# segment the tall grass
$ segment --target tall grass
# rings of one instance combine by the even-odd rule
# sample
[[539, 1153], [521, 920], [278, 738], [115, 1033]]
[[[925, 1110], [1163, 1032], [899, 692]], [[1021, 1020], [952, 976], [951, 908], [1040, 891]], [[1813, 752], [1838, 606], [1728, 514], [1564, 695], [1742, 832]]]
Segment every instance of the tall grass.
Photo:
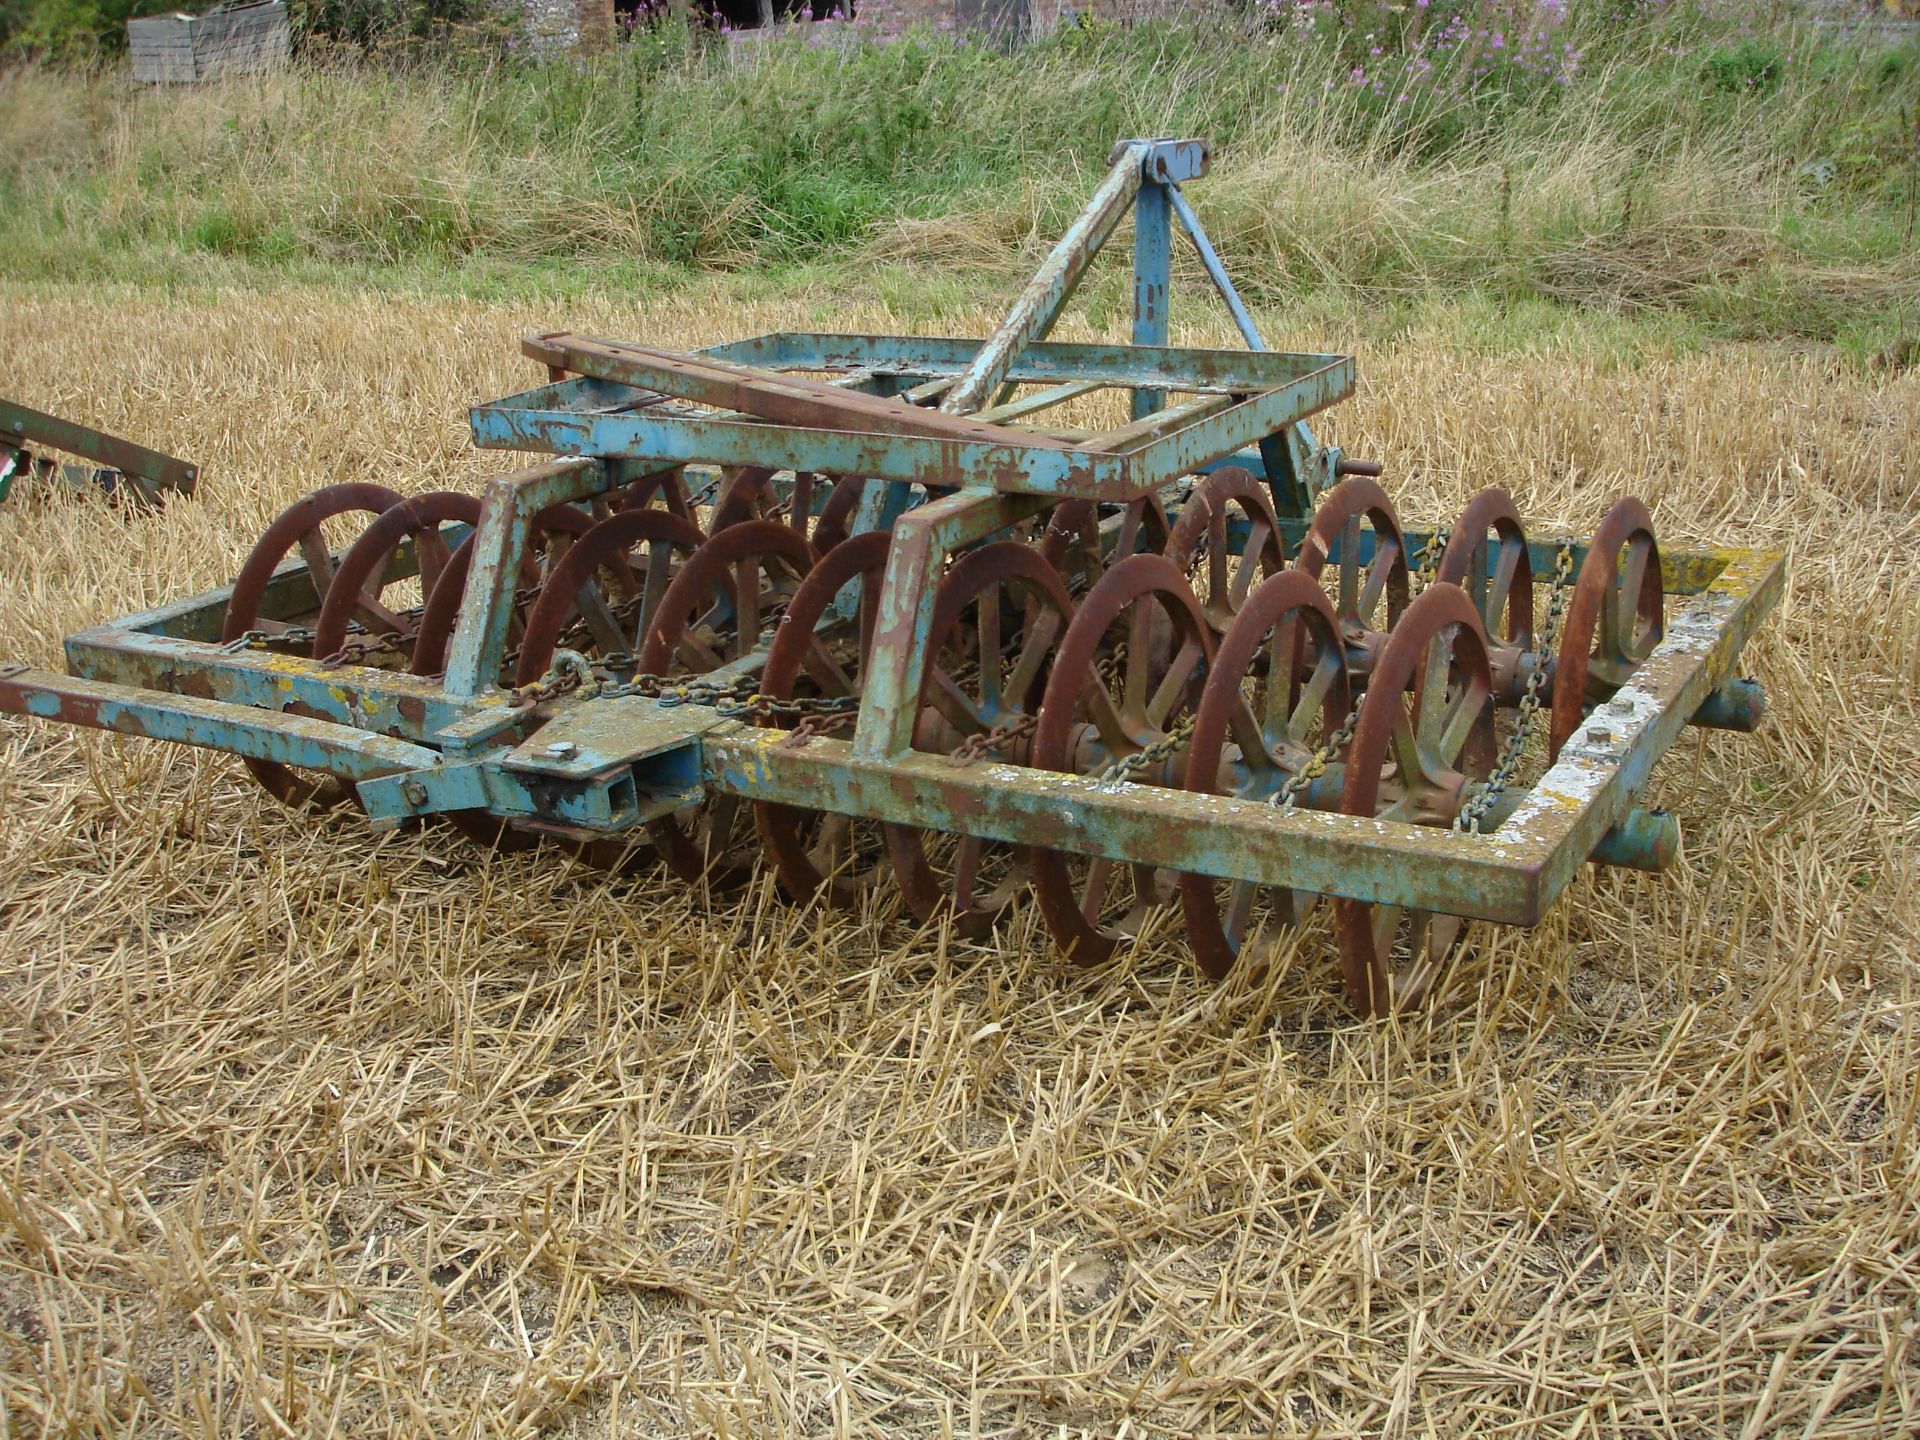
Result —
[[[0, 78], [0, 236], [15, 274], [53, 278], [149, 273], [210, 256], [267, 266], [450, 267], [613, 263], [731, 269], [879, 254], [1009, 270], [1007, 251], [1059, 230], [1120, 135], [1206, 134], [1219, 156], [1202, 203], [1230, 262], [1257, 292], [1288, 293], [1330, 285], [1387, 294], [1465, 285], [1609, 304], [1680, 304], [1745, 327], [1818, 334], [1911, 305], [1920, 294], [1912, 232], [1920, 47], [1805, 25], [1788, 15], [1726, 19], [1678, 4], [1636, 16], [1602, 11], [1625, 0], [1598, 0], [1559, 22], [1580, 63], [1557, 72], [1487, 67], [1469, 46], [1435, 76], [1412, 76], [1434, 33], [1364, 29], [1403, 13], [1392, 8], [1198, 13], [1149, 25], [1071, 31], [1011, 54], [921, 36], [886, 48], [812, 46], [803, 33], [741, 53], [668, 28], [584, 61], [324, 67], [168, 94], [132, 92], [121, 73], [18, 69]], [[1495, 0], [1463, 13], [1492, 33]]]

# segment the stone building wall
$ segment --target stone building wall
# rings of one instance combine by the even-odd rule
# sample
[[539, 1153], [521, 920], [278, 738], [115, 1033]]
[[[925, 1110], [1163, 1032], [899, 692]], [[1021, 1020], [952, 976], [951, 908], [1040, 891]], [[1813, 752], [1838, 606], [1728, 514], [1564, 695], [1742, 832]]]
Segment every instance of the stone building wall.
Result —
[[518, 0], [517, 6], [529, 47], [542, 53], [606, 43], [613, 34], [613, 0]]

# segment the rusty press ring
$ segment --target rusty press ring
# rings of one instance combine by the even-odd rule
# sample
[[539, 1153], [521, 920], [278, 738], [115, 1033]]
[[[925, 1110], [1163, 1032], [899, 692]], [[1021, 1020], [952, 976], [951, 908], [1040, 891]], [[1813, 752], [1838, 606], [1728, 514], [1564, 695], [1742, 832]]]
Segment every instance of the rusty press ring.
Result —
[[[1203, 688], [1183, 771], [1185, 789], [1201, 795], [1228, 793], [1247, 799], [1278, 801], [1287, 782], [1318, 754], [1313, 732], [1330, 741], [1349, 713], [1351, 698], [1337, 618], [1321, 587], [1310, 577], [1289, 569], [1267, 579], [1249, 594], [1219, 645]], [[1229, 883], [1229, 903], [1223, 912], [1213, 878], [1183, 873], [1178, 884], [1189, 936], [1203, 973], [1216, 980], [1226, 977], [1244, 945], [1259, 887], [1249, 882]], [[1249, 704], [1243, 687], [1263, 649], [1270, 644], [1259, 711]], [[1297, 923], [1307, 905], [1289, 893], [1280, 907], [1284, 923]], [[1240, 751], [1237, 764], [1225, 756], [1229, 739]], [[1311, 667], [1299, 663], [1311, 644]], [[1284, 751], [1294, 765], [1279, 764]]]
[[[1173, 739], [1181, 714], [1192, 714], [1212, 658], [1212, 634], [1184, 573], [1163, 555], [1136, 555], [1114, 566], [1086, 596], [1062, 640], [1041, 704], [1031, 757], [1034, 768], [1082, 774], [1101, 758], [1119, 762]], [[1066, 854], [1035, 848], [1030, 857], [1036, 898], [1056, 943], [1075, 961], [1086, 966], [1104, 961], [1137, 929], [1146, 909], [1164, 899], [1153, 865], [1132, 865], [1132, 908], [1115, 923], [1102, 919], [1107, 883], [1117, 862], [1092, 860], [1084, 884], [1076, 882]], [[1134, 608], [1123, 666], [1123, 695], [1117, 703], [1095, 671], [1096, 657], [1113, 624]], [[1163, 612], [1174, 633], [1165, 647], [1150, 642], [1155, 609]], [[1145, 783], [1166, 783], [1164, 776], [1146, 775]]]
[[1659, 552], [1649, 514], [1641, 500], [1628, 495], [1612, 506], [1590, 542], [1567, 609], [1554, 675], [1549, 754], [1554, 759], [1582, 721], [1585, 704], [1619, 689], [1659, 643], [1664, 633], [1664, 592]]
[[[306, 561], [314, 593], [314, 610], [323, 605], [334, 574], [332, 558], [320, 526], [327, 520], [354, 513], [376, 516], [401, 502], [402, 496], [387, 487], [365, 482], [351, 482], [326, 487], [296, 501], [272, 521], [249, 552], [232, 586], [221, 633], [222, 643], [234, 642], [254, 628], [276, 568], [296, 548]], [[329, 809], [357, 798], [353, 787], [334, 776], [305, 776], [277, 762], [246, 758], [242, 761], [259, 784], [282, 803], [293, 808]]]

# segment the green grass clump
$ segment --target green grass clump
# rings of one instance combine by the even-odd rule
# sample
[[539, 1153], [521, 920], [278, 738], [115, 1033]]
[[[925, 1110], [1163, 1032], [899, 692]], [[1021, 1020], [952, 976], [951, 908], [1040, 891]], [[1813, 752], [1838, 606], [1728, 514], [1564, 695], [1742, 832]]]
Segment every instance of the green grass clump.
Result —
[[[1216, 144], [1215, 173], [1195, 195], [1231, 268], [1255, 294], [1275, 303], [1330, 287], [1381, 301], [1435, 289], [1608, 308], [1680, 308], [1731, 334], [1833, 335], [1899, 326], [1920, 298], [1913, 232], [1920, 47], [1776, 18], [1731, 20], [1681, 5], [1625, 16], [1616, 0], [1573, 10], [1525, 66], [1488, 67], [1471, 40], [1447, 50], [1393, 9], [1355, 3], [1315, 20], [1212, 7], [1164, 22], [1070, 30], [1010, 53], [921, 35], [884, 47], [810, 44], [807, 30], [740, 48], [666, 25], [599, 55], [542, 61], [448, 57], [405, 66], [306, 62], [287, 73], [162, 94], [135, 91], [118, 70], [13, 69], [0, 83], [0, 261], [26, 279], [243, 280], [260, 273], [513, 292], [716, 271], [884, 262], [1004, 284], [1070, 219], [1121, 135], [1204, 134]], [[1447, 11], [1464, 35], [1498, 20], [1488, 1]], [[1395, 18], [1388, 45], [1359, 48], [1380, 15]]]

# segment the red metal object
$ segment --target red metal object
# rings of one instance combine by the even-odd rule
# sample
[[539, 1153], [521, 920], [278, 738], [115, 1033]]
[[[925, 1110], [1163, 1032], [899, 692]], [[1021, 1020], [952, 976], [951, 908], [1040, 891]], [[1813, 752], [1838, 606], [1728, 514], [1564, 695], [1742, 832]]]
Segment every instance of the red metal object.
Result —
[[1050, 564], [1079, 589], [1090, 589], [1113, 563], [1137, 553], [1158, 553], [1167, 546], [1171, 528], [1165, 508], [1157, 495], [1149, 495], [1126, 503], [1121, 509], [1110, 540], [1106, 535], [1098, 503], [1088, 500], [1071, 500], [1054, 507], [1041, 534], [1041, 551]]
[[663, 507], [680, 518], [693, 523], [692, 505], [683, 467], [673, 467], [642, 476], [631, 482], [619, 498], [620, 508], [633, 509], [648, 508], [657, 498]]
[[563, 635], [576, 618], [584, 625], [605, 658], [636, 655], [671, 583], [676, 553], [683, 559], [697, 551], [705, 539], [690, 522], [662, 508], [622, 510], [595, 524], [573, 543], [552, 571], [527, 616], [516, 669], [516, 684], [533, 684], [548, 670]]
[[[1062, 639], [1040, 708], [1032, 758], [1035, 768], [1081, 774], [1110, 774], [1118, 782], [1175, 786], [1176, 727], [1193, 716], [1213, 649], [1211, 632], [1183, 573], [1162, 555], [1136, 555], [1116, 564], [1088, 594]], [[1170, 901], [1172, 881], [1149, 862], [1120, 867], [1104, 858], [1078, 862], [1061, 852], [1034, 850], [1030, 860], [1036, 897], [1054, 941], [1078, 964], [1098, 964], [1138, 930], [1150, 907]], [[1102, 647], [1125, 645], [1103, 674], [1097, 663]], [[1169, 748], [1164, 759], [1154, 758], [1160, 746]]]
[[[410, 673], [423, 676], [441, 674], [471, 570], [472, 548], [464, 543], [455, 548], [426, 598], [413, 644]], [[557, 564], [566, 547], [589, 532], [593, 523], [589, 515], [573, 506], [554, 506], [536, 516], [531, 524], [527, 556], [520, 568], [520, 590], [537, 594], [544, 583], [545, 573]], [[517, 632], [524, 635], [525, 613], [533, 602], [529, 599], [515, 606]]]
[[[402, 501], [401, 495], [385, 487], [361, 481], [325, 487], [296, 501], [271, 522], [247, 556], [233, 584], [219, 639], [231, 645], [252, 631], [282, 632], [318, 612], [330, 589], [334, 573], [333, 557], [321, 528], [326, 521], [360, 513], [374, 518]], [[293, 808], [329, 809], [355, 800], [353, 788], [330, 776], [308, 776], [278, 762], [247, 757], [242, 761], [258, 782], [279, 801]], [[296, 552], [305, 563], [313, 594], [313, 608], [292, 620], [265, 620], [260, 611], [277, 568]]]
[[1017, 436], [1020, 444], [1033, 448], [1070, 449], [1070, 442], [1030, 431], [1012, 432], [1002, 427], [837, 386], [714, 359], [555, 332], [529, 337], [522, 343], [525, 354], [582, 375], [647, 388], [687, 400], [786, 424], [865, 433], [907, 435], [998, 444]]
[[[1218, 647], [1201, 696], [1183, 770], [1185, 788], [1198, 794], [1228, 794], [1277, 804], [1292, 778], [1303, 774], [1341, 726], [1351, 707], [1349, 684], [1337, 617], [1316, 580], [1290, 569], [1265, 580], [1249, 594]], [[1180, 879], [1181, 902], [1189, 938], [1203, 972], [1213, 979], [1225, 978], [1248, 937], [1263, 888], [1250, 882], [1220, 882], [1188, 873]], [[1311, 892], [1269, 891], [1274, 922], [1286, 926], [1303, 921], [1315, 898]], [[1297, 801], [1304, 807], [1312, 802], [1305, 793]]]
[[[729, 527], [702, 544], [667, 587], [644, 637], [637, 666], [645, 674], [705, 674], [748, 657], [759, 645], [763, 624], [776, 606], [784, 606], [818, 558], [809, 542], [795, 530], [774, 521], [748, 520]], [[683, 879], [719, 890], [737, 887], [750, 879], [757, 847], [747, 818], [751, 807], [734, 796], [720, 794], [676, 815], [650, 822], [647, 830], [662, 858]]]
[[[1373, 669], [1375, 654], [1408, 606], [1411, 588], [1405, 544], [1390, 499], [1374, 479], [1357, 476], [1342, 481], [1323, 497], [1294, 564], [1305, 573], [1319, 579], [1331, 558], [1337, 565], [1338, 583], [1335, 607], [1349, 652], [1349, 667], [1363, 674]], [[1372, 527], [1372, 553], [1363, 553], [1362, 521]]]
[[1631, 496], [1619, 500], [1607, 513], [1589, 545], [1567, 610], [1555, 670], [1549, 752], [1555, 758], [1580, 725], [1586, 704], [1616, 691], [1664, 637], [1664, 589], [1658, 548], [1648, 511], [1641, 501]]
[[411, 639], [415, 625], [383, 603], [380, 596], [395, 579], [391, 573], [397, 551], [410, 541], [414, 547], [424, 603], [449, 560], [451, 550], [441, 534], [442, 525], [461, 524], [471, 527], [479, 522], [480, 502], [474, 495], [443, 490], [413, 497], [387, 509], [373, 521], [342, 557], [320, 609], [312, 651], [317, 659], [332, 656], [347, 643], [349, 622], [357, 620], [374, 634]]
[[[913, 738], [915, 749], [947, 755], [970, 743], [976, 748], [998, 733], [1007, 739], [987, 748], [1007, 763], [1024, 764], [1032, 725], [1053, 652], [1073, 610], [1065, 584], [1040, 552], [1020, 542], [1004, 541], [983, 545], [960, 558], [935, 592], [926, 671]], [[1024, 884], [1025, 857], [1019, 849], [966, 836], [953, 840], [914, 827], [887, 825], [883, 833], [892, 869], [909, 909], [923, 924], [949, 920], [964, 938], [982, 939], [1001, 918]], [[1009, 618], [1019, 627], [1011, 636], [1004, 631]]]
[[[862, 691], [866, 659], [871, 649], [878, 599], [890, 538], [885, 532], [870, 532], [835, 547], [814, 566], [788, 603], [777, 630], [760, 683], [761, 694], [774, 701], [790, 701], [803, 690], [814, 696], [857, 700]], [[755, 805], [755, 825], [785, 890], [801, 902], [823, 892], [831, 902], [844, 906], [855, 903], [881, 860], [878, 827], [846, 816], [768, 803]], [[842, 589], [857, 582], [861, 589], [853, 633], [836, 645], [818, 629]]]
[[[1495, 761], [1494, 700], [1485, 639], [1477, 611], [1462, 589], [1435, 585], [1410, 606], [1378, 654], [1348, 753], [1341, 809], [1347, 814], [1450, 828], [1462, 807], [1468, 782], [1487, 776]], [[1335, 920], [1348, 999], [1365, 1016], [1417, 1005], [1432, 991], [1462, 938], [1466, 922], [1460, 918], [1336, 898]], [[1383, 806], [1383, 776], [1392, 776]]]
[[1507, 703], [1517, 703], [1526, 683], [1521, 664], [1534, 648], [1532, 568], [1525, 533], [1512, 500], [1505, 490], [1491, 487], [1474, 495], [1456, 522], [1435, 575], [1436, 583], [1452, 583], [1466, 590], [1479, 612], [1488, 638], [1490, 661], [1496, 690]]
[[[1225, 467], [1205, 477], [1187, 497], [1163, 553], [1185, 572], [1192, 574], [1197, 563], [1204, 566], [1204, 585], [1200, 587], [1203, 613], [1217, 634], [1225, 631], [1257, 581], [1286, 568], [1286, 556], [1267, 489], [1241, 467]], [[1229, 540], [1228, 510], [1238, 507], [1246, 523], [1246, 534], [1237, 547]]]

